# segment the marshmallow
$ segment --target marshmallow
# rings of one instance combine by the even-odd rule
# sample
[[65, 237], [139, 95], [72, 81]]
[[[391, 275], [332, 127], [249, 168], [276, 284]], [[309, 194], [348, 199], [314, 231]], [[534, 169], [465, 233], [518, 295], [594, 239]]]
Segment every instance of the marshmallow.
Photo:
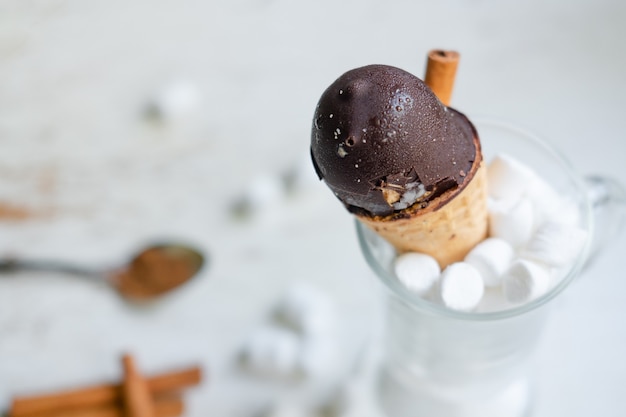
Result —
[[481, 242], [472, 249], [465, 258], [465, 262], [475, 267], [481, 275], [486, 287], [494, 287], [500, 285], [502, 276], [508, 268], [513, 260], [514, 254], [514, 249], [508, 242], [502, 239], [493, 237], [488, 238]]
[[509, 302], [504, 296], [503, 291], [501, 286], [486, 288], [482, 298], [479, 304], [475, 310], [477, 312], [483, 313], [488, 312], [503, 311], [514, 307], [514, 304]]
[[513, 303], [522, 303], [530, 301], [539, 297], [547, 292], [551, 284], [551, 273], [544, 267], [528, 260], [518, 259], [511, 266], [504, 275], [503, 282], [503, 291], [506, 299]]
[[256, 417], [311, 417], [312, 414], [307, 408], [304, 404], [293, 403], [289, 402], [279, 402], [274, 404], [266, 409], [262, 410], [260, 414], [255, 414]]
[[554, 216], [554, 212], [563, 205], [563, 200], [553, 187], [537, 175], [534, 172], [531, 178], [524, 194], [531, 202], [535, 210], [535, 215], [537, 223], [541, 223], [544, 219], [549, 218]]
[[161, 119], [168, 120], [175, 119], [188, 114], [198, 108], [201, 100], [201, 96], [197, 86], [190, 82], [182, 80], [179, 80], [165, 86], [157, 92], [150, 102], [148, 109], [151, 114]]
[[576, 203], [570, 201], [562, 196], [549, 184], [537, 175], [533, 173], [525, 193], [525, 196], [530, 200], [533, 205], [535, 214], [535, 224], [539, 225], [546, 221], [554, 221], [574, 225], [578, 224], [580, 219], [580, 210]]
[[371, 417], [380, 415], [373, 410], [376, 410], [376, 395], [372, 392], [373, 388], [369, 378], [361, 378], [353, 376], [340, 385], [340, 386], [321, 409], [321, 415], [331, 417]]
[[338, 369], [341, 365], [338, 361], [338, 348], [335, 337], [329, 337], [323, 338], [317, 337], [315, 338], [305, 338], [300, 355], [298, 359], [298, 371], [305, 376], [310, 377], [317, 377], [330, 375]]
[[565, 266], [573, 262], [580, 253], [583, 248], [587, 238], [587, 232], [577, 227], [558, 222], [548, 221], [541, 226], [537, 231], [526, 247], [521, 253], [523, 257], [555, 267]]
[[545, 221], [550, 221], [567, 225], [574, 227], [578, 227], [581, 222], [581, 212], [579, 202], [574, 201], [570, 199], [562, 199], [562, 203], [558, 210], [553, 211], [550, 215], [546, 216]]
[[450, 265], [443, 271], [440, 284], [441, 298], [444, 304], [448, 307], [455, 310], [466, 311], [472, 310], [479, 304], [484, 292], [484, 286], [482, 278], [478, 270], [469, 264], [464, 262], [458, 262]]
[[285, 184], [286, 190], [290, 193], [295, 193], [306, 190], [319, 185], [320, 183], [320, 179], [316, 174], [314, 169], [311, 169], [311, 159], [310, 152], [308, 151], [295, 161], [282, 175], [282, 179]]
[[420, 295], [424, 295], [429, 292], [433, 285], [437, 280], [441, 272], [439, 265], [435, 259], [429, 255], [418, 253], [411, 252], [400, 255], [395, 261], [394, 266], [395, 273], [398, 279], [411, 291]]
[[280, 177], [266, 174], [264, 175], [258, 175], [250, 182], [245, 190], [235, 203], [233, 208], [238, 214], [245, 215], [249, 215], [268, 210], [273, 207], [279, 202], [284, 200], [285, 194], [285, 187]]
[[494, 212], [506, 212], [511, 210], [520, 200], [497, 200], [491, 197], [487, 197], [487, 208], [489, 213]]
[[331, 301], [324, 293], [313, 287], [304, 283], [300, 283], [290, 287], [277, 305], [275, 313], [278, 319], [288, 326], [306, 335], [310, 335], [328, 334], [333, 330], [335, 322], [335, 313]]
[[517, 200], [525, 190], [532, 173], [528, 167], [507, 155], [499, 154], [494, 157], [488, 166], [487, 171], [488, 194], [491, 198], [506, 200]]
[[524, 246], [532, 236], [534, 223], [533, 220], [533, 208], [531, 202], [525, 198], [521, 198], [514, 206], [507, 210], [501, 207], [491, 207], [489, 214], [489, 236], [503, 239], [509, 242], [515, 249]]
[[255, 330], [250, 337], [244, 347], [243, 352], [243, 360], [250, 370], [264, 374], [284, 376], [294, 374], [297, 368], [301, 350], [301, 340], [295, 333], [286, 329], [268, 326], [264, 326]]

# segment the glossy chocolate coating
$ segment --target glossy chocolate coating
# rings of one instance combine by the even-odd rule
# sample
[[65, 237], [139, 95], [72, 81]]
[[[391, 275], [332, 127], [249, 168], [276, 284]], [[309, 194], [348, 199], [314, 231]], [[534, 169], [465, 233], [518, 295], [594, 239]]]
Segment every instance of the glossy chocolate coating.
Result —
[[409, 73], [394, 67], [382, 65], [370, 65], [346, 72], [326, 89], [319, 101], [314, 116], [311, 139], [311, 155], [318, 175], [351, 211], [372, 216], [386, 216], [416, 203], [426, 207], [430, 201], [448, 190], [461, 186], [469, 174], [477, 154], [474, 138], [476, 133], [472, 125], [464, 115], [442, 104], [423, 81]]

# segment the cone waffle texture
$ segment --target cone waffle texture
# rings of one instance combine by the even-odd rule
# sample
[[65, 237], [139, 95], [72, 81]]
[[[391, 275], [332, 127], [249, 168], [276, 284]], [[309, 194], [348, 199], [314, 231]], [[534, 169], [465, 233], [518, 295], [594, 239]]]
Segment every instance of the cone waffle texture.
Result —
[[[486, 169], [482, 163], [465, 188], [442, 205], [435, 201], [431, 201], [430, 207], [439, 207], [434, 209], [427, 208], [413, 212], [408, 217], [392, 218], [375, 218], [364, 216], [358, 216], [359, 220], [393, 245], [398, 252], [402, 253], [411, 251], [424, 253], [434, 257], [443, 269], [450, 264], [463, 260], [466, 254], [477, 244], [486, 238], [488, 228]], [[451, 197], [444, 194], [437, 199], [445, 199]]]

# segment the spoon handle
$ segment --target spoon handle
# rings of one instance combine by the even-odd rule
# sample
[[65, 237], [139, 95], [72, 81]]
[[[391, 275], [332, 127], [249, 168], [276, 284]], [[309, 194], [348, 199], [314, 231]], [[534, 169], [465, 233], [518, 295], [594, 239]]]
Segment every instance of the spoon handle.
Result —
[[43, 271], [58, 272], [78, 276], [85, 276], [94, 278], [104, 276], [101, 271], [85, 267], [62, 262], [50, 260], [28, 260], [10, 259], [0, 259], [0, 274], [23, 271]]

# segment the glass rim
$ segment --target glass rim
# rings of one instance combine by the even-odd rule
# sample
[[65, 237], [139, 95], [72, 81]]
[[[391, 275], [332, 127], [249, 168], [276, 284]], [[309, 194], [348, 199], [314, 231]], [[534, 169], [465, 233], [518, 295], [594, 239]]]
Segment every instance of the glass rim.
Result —
[[356, 218], [355, 221], [359, 245], [367, 263], [391, 293], [399, 298], [413, 308], [442, 317], [471, 321], [491, 321], [515, 317], [532, 311], [544, 305], [561, 293], [575, 278], [583, 268], [589, 253], [593, 232], [592, 212], [589, 198], [584, 191], [585, 187], [583, 179], [566, 158], [547, 141], [526, 129], [506, 121], [484, 116], [474, 116], [470, 119], [480, 130], [480, 125], [504, 129], [521, 136], [533, 143], [559, 162], [568, 177], [581, 192], [583, 203], [581, 218], [588, 232], [588, 237], [582, 250], [581, 254], [560, 281], [546, 293], [539, 297], [526, 303], [503, 310], [484, 312], [467, 312], [454, 310], [437, 303], [425, 299], [408, 289], [391, 273], [377, 261], [370, 248], [365, 235], [367, 227]]

